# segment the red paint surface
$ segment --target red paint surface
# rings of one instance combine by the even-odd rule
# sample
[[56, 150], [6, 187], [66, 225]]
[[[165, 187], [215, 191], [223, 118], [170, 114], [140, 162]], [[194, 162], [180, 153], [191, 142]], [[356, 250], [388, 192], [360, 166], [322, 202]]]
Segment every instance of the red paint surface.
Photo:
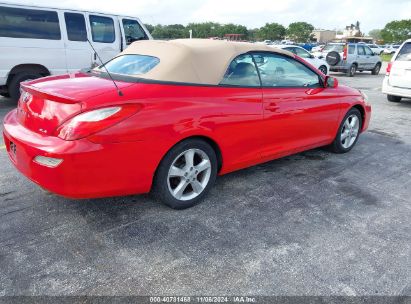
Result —
[[[371, 109], [358, 91], [347, 87], [309, 89], [303, 88], [234, 88], [211, 86], [192, 86], [117, 82], [124, 95], [119, 97], [110, 80], [77, 74], [68, 76], [50, 77], [34, 81], [24, 86], [33, 96], [30, 102], [19, 102], [19, 108], [9, 113], [4, 120], [4, 135], [7, 148], [10, 154], [10, 141], [16, 144], [17, 150], [16, 156], [10, 156], [11, 160], [22, 173], [44, 188], [61, 195], [76, 198], [99, 197], [144, 193], [150, 191], [154, 173], [164, 155], [178, 142], [192, 136], [203, 136], [214, 142], [221, 152], [222, 160], [221, 175], [226, 173], [297, 152], [332, 143], [341, 120], [350, 108], [356, 105], [362, 107], [365, 112], [363, 131], [368, 127]], [[134, 115], [112, 126], [80, 140], [68, 141], [56, 137], [54, 133], [58, 127], [78, 113], [103, 107], [137, 103], [141, 109]], [[56, 168], [47, 168], [32, 161], [38, 155], [60, 158], [65, 161]]]

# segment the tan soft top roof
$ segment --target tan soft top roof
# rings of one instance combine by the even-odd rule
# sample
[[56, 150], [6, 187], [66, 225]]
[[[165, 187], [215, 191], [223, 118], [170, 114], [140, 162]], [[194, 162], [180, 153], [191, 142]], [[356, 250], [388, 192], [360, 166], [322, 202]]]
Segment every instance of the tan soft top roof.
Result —
[[136, 54], [152, 56], [156, 57], [160, 59], [160, 63], [150, 71], [145, 74], [135, 76], [137, 77], [154, 80], [175, 82], [196, 83], [201, 84], [216, 85], [220, 83], [229, 65], [233, 59], [239, 55], [252, 51], [266, 51], [284, 54], [294, 57], [292, 53], [284, 50], [278, 49], [262, 44], [258, 44], [239, 42], [234, 42], [206, 39], [180, 39], [168, 41], [148, 40], [135, 42], [131, 45], [119, 55], [128, 54]]

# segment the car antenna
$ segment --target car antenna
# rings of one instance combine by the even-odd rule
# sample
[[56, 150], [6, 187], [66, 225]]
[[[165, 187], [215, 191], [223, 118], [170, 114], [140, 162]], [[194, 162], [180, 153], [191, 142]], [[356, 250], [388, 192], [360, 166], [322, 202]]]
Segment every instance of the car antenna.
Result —
[[112, 76], [108, 70], [100, 57], [90, 41], [89, 40], [87, 37], [87, 42], [89, 43], [95, 54], [98, 58], [104, 68], [109, 76], [111, 80], [116, 88], [117, 92], [119, 96], [123, 96], [123, 94], [122, 92], [117, 85]]

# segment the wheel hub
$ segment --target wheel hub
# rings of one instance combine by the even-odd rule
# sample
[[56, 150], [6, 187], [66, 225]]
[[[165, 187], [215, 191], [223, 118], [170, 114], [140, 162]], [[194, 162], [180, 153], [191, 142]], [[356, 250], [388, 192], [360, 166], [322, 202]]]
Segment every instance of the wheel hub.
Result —
[[204, 151], [197, 149], [189, 149], [177, 156], [173, 161], [168, 174], [168, 187], [171, 194], [176, 199], [184, 201], [193, 199], [200, 195], [207, 186], [211, 175], [211, 163], [209, 158]]

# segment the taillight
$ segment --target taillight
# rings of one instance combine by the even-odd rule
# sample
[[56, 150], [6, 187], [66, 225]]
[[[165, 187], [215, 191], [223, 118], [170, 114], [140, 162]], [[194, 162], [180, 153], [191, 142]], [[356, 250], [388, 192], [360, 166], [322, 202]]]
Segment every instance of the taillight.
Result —
[[112, 126], [120, 122], [136, 113], [141, 109], [141, 105], [137, 104], [129, 104], [120, 106], [108, 107], [84, 112], [68, 120], [58, 127], [54, 135], [65, 140], [77, 140], [89, 136]]
[[393, 62], [389, 62], [387, 67], [386, 70], [386, 75], [389, 76], [392, 68]]
[[348, 52], [348, 47], [349, 46], [345, 45], [343, 51], [343, 60], [346, 61], [347, 60]]

